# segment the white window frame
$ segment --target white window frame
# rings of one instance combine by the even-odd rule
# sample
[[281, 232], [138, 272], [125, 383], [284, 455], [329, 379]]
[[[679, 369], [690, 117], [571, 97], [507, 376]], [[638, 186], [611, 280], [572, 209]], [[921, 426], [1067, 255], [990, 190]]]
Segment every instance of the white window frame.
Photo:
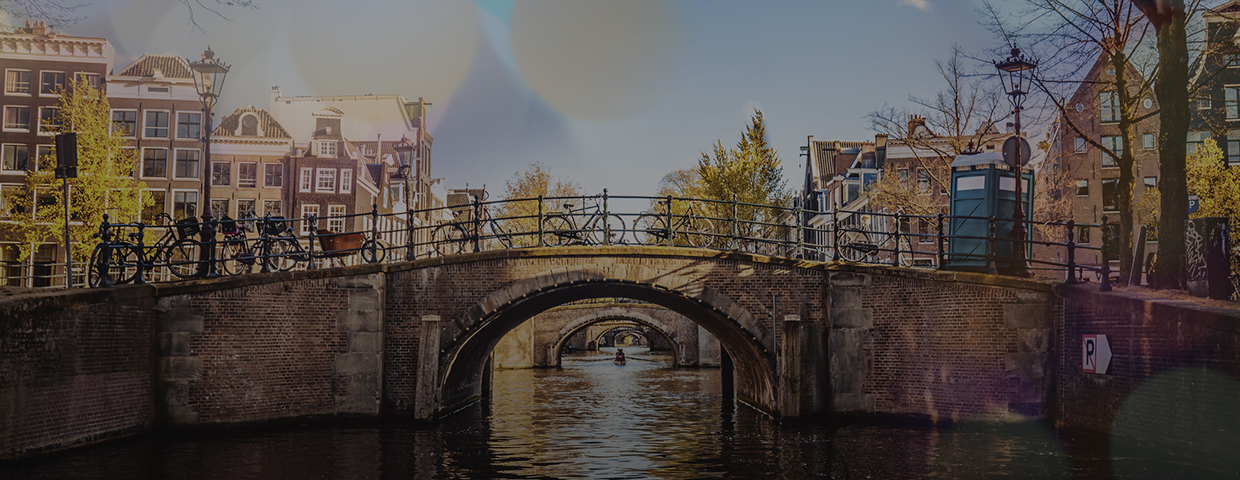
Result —
[[1208, 110], [1212, 109], [1212, 105], [1213, 103], [1211, 98], [1207, 96], [1208, 97], [1201, 97], [1194, 99], [1194, 106], [1199, 110]]
[[[314, 190], [317, 193], [334, 193], [336, 189], [336, 185], [337, 169], [331, 168], [317, 168], [315, 173]], [[324, 186], [324, 181], [330, 179], [331, 184], [329, 188]]]
[[[30, 158], [29, 165], [31, 171], [38, 171], [38, 165], [39, 159], [46, 154], [50, 154], [53, 145], [49, 144], [37, 144], [35, 150], [35, 154]], [[44, 154], [39, 153], [40, 150], [45, 150]]]
[[276, 199], [263, 199], [261, 204], [263, 209], [263, 216], [270, 212], [269, 205], [273, 203], [279, 207], [277, 213], [271, 216], [274, 218], [283, 217], [282, 200]]
[[[215, 218], [219, 218], [225, 216], [235, 217], [232, 212], [235, 202], [230, 198], [224, 197], [226, 198], [211, 198], [212, 213]], [[216, 202], [223, 202], [224, 206], [222, 214], [216, 207]]]
[[[4, 94], [10, 96], [32, 96], [35, 90], [34, 87], [34, 71], [30, 69], [10, 68], [5, 70], [5, 75], [4, 79], [5, 83], [4, 88]], [[27, 84], [28, 91], [24, 93], [11, 90], [10, 91], [9, 72], [26, 72], [30, 73], [30, 79]]]
[[[139, 176], [140, 179], [170, 179], [172, 172], [169, 171], [169, 160], [170, 158], [167, 154], [170, 149], [163, 147], [143, 147], [139, 153], [138, 164]], [[149, 150], [161, 150], [165, 152], [165, 175], [161, 177], [157, 176], [147, 176], [145, 170], [145, 152]]]
[[301, 235], [310, 235], [310, 223], [304, 219], [308, 216], [313, 214], [316, 218], [316, 223], [319, 216], [320, 210], [320, 204], [301, 204], [301, 215], [298, 217], [301, 222]]
[[[39, 83], [39, 96], [44, 97], [59, 97], [59, 94], [51, 93], [43, 93], [43, 75], [49, 73], [54, 74], [58, 73], [64, 75], [64, 81], [67, 85], [69, 78], [68, 73], [64, 71], [46, 70], [40, 70]], [[65, 88], [65, 85], [62, 85], [62, 88]]]
[[[260, 181], [259, 182], [258, 163], [256, 162], [237, 162], [236, 188], [258, 188]], [[242, 167], [245, 165], [250, 165], [254, 167], [254, 172], [253, 183], [245, 186], [242, 182]]]
[[3, 192], [7, 189], [19, 188], [18, 189], [24, 188], [25, 185], [20, 183], [2, 183], [0, 186], [0, 218], [9, 218], [10, 216], [9, 211], [10, 209], [9, 205], [4, 202], [3, 197]]
[[[5, 105], [3, 112], [0, 112], [0, 125], [3, 131], [18, 132], [30, 132], [31, 125], [37, 117], [30, 114], [31, 106], [29, 105]], [[25, 128], [8, 126], [8, 112], [10, 108], [19, 109], [24, 107], [27, 111], [27, 124]]]
[[[172, 178], [177, 179], [201, 179], [201, 175], [203, 162], [203, 157], [202, 152], [198, 149], [175, 148], [173, 152], [172, 160]], [[178, 156], [178, 152], [182, 151], [187, 151], [198, 152], [196, 175], [183, 177], [176, 175], [176, 168]]]
[[176, 193], [189, 193], [191, 192], [195, 194], [195, 217], [199, 217], [201, 215], [203, 203], [202, 202], [202, 195], [200, 191], [196, 189], [172, 189], [166, 197], [166, 202], [170, 202], [171, 208], [165, 211], [175, 219], [177, 206], [176, 197]]
[[[172, 120], [172, 112], [169, 110], [161, 110], [153, 109], [151, 110], [143, 110], [140, 118], [141, 138], [146, 139], [162, 139], [169, 140], [173, 138], [171, 130]], [[168, 115], [168, 126], [162, 127], [165, 132], [165, 136], [151, 136], [147, 135], [147, 128], [159, 129], [161, 127], [147, 127], [147, 122], [148, 116], [153, 113], [163, 113]]]
[[345, 232], [346, 219], [342, 217], [347, 215], [347, 209], [345, 205], [328, 205], [327, 224], [327, 230], [332, 232], [339, 233]]
[[103, 78], [99, 73], [79, 71], [74, 73], [74, 83], [78, 82], [83, 77], [93, 77], [97, 78], [97, 85], [90, 85], [96, 89], [102, 89], [103, 85]]
[[344, 194], [349, 194], [352, 192], [352, 188], [353, 173], [352, 169], [346, 168], [340, 169], [339, 180], [340, 181], [339, 188], [339, 193]]
[[[1076, 192], [1076, 196], [1081, 197], [1087, 197], [1090, 195], [1089, 190], [1089, 179], [1077, 179]], [[1085, 191], [1084, 195], [1080, 193], [1083, 187]]]
[[[29, 145], [17, 143], [7, 143], [5, 144], [0, 144], [0, 171], [10, 174], [17, 174], [24, 175], [31, 168], [31, 159], [29, 149]], [[5, 148], [10, 146], [14, 147], [23, 146], [27, 147], [27, 163], [26, 170], [8, 169], [3, 167], [3, 153]]]
[[[262, 166], [263, 184], [263, 188], [282, 188], [284, 181], [283, 169], [284, 165], [279, 163], [263, 163]], [[272, 185], [268, 183], [268, 169], [275, 166], [279, 171], [278, 177], [280, 180], [280, 185]]]
[[1088, 143], [1084, 137], [1078, 137], [1075, 137], [1074, 144], [1074, 153], [1085, 153], [1088, 148]]
[[[1098, 93], [1099, 109], [1099, 120], [1101, 124], [1111, 124], [1119, 122], [1120, 112], [1119, 98], [1116, 92], [1103, 91]], [[1110, 106], [1104, 105], [1103, 95], [1108, 93], [1114, 106]], [[1105, 109], [1111, 109], [1113, 118], [1109, 119], [1104, 115]]]
[[[1157, 136], [1153, 133], [1142, 133], [1143, 150], [1153, 150], [1157, 149]], [[1150, 139], [1151, 141], [1147, 143], [1146, 140]]]
[[[212, 161], [209, 175], [212, 177], [209, 180], [212, 186], [232, 187], [234, 176], [232, 170], [232, 162], [224, 161]], [[226, 165], [228, 168], [228, 180], [226, 183], [220, 184], [215, 183], [215, 165]]]
[[333, 140], [332, 141], [326, 140], [318, 140], [317, 157], [328, 157], [335, 158], [337, 155], [337, 142]]
[[[176, 121], [171, 123], [175, 123], [176, 127], [176, 132], [170, 132], [170, 134], [175, 135], [175, 139], [190, 140], [200, 140], [202, 137], [202, 130], [204, 126], [202, 119], [202, 111], [190, 111], [179, 111], [175, 112]], [[199, 136], [180, 136], [180, 117], [182, 114], [191, 115], [198, 115], [199, 119], [198, 124], [199, 132]]]
[[39, 115], [38, 116], [36, 129], [37, 135], [42, 136], [54, 136], [56, 132], [49, 131], [45, 131], [42, 124], [43, 114], [45, 110], [52, 110], [59, 111], [59, 108], [54, 106], [40, 106], [38, 110]]
[[1224, 99], [1224, 115], [1225, 121], [1240, 121], [1240, 85], [1234, 84], [1223, 85]]
[[127, 133], [129, 134], [122, 133], [122, 137], [127, 138], [136, 138], [140, 116], [138, 110], [134, 109], [112, 109], [110, 113], [110, 131], [114, 131], [117, 122], [113, 119], [115, 112], [132, 112], [135, 114], [134, 127], [133, 131]]
[[[258, 209], [259, 205], [258, 200], [253, 198], [238, 198], [233, 201], [235, 213], [234, 218], [238, 219], [255, 218], [259, 217]], [[244, 202], [249, 202], [254, 206], [250, 215], [254, 217], [249, 217], [242, 215], [240, 206]]]
[[299, 187], [299, 192], [310, 192], [313, 190], [314, 180], [314, 169], [310, 167], [303, 167], [300, 172]]

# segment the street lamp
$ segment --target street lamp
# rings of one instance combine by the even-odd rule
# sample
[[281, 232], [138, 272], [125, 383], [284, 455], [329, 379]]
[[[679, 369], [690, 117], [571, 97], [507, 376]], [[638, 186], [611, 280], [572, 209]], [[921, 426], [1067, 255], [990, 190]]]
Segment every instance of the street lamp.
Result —
[[403, 179], [405, 183], [404, 194], [404, 199], [406, 206], [406, 230], [407, 234], [406, 245], [406, 260], [411, 260], [415, 258], [412, 222], [410, 197], [409, 178], [413, 170], [412, 155], [416, 147], [407, 137], [402, 136], [401, 141], [393, 146], [397, 154], [399, 165], [397, 173], [393, 178], [398, 179]]
[[1011, 232], [1016, 252], [1013, 268], [1017, 276], [1026, 277], [1030, 275], [1025, 257], [1025, 240], [1027, 232], [1024, 222], [1022, 187], [1024, 182], [1023, 169], [1026, 159], [1020, 158], [1022, 154], [1020, 112], [1037, 64], [1023, 56], [1018, 48], [1012, 47], [1009, 58], [994, 64], [998, 70], [1005, 91], [1009, 96], [1014, 109], [1014, 124], [1016, 145], [1011, 166], [1015, 169], [1015, 190], [1016, 202], [1013, 217], [1015, 224]]
[[204, 124], [203, 135], [204, 152], [203, 171], [203, 203], [201, 239], [206, 248], [201, 249], [199, 275], [214, 276], [216, 271], [212, 257], [215, 246], [215, 229], [212, 223], [213, 217], [211, 206], [210, 174], [211, 154], [210, 133], [212, 129], [212, 112], [229, 69], [228, 65], [214, 58], [214, 53], [209, 47], [203, 52], [201, 60], [190, 63], [196, 89], [203, 106]]

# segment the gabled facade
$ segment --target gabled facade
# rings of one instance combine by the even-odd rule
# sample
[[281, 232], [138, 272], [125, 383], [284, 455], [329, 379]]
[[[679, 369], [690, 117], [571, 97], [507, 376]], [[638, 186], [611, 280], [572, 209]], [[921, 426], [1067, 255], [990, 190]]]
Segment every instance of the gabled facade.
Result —
[[227, 216], [234, 219], [258, 218], [267, 215], [281, 219], [290, 213], [287, 207], [293, 203], [290, 168], [290, 155], [293, 151], [292, 136], [265, 110], [249, 106], [237, 110], [222, 119], [212, 132], [212, 157], [209, 169], [212, 197], [212, 212], [218, 219]]
[[1191, 118], [1187, 141], [1190, 153], [1207, 138], [1213, 138], [1222, 150], [1229, 165], [1240, 165], [1240, 28], [1240, 0], [1225, 3], [1203, 14], [1206, 24], [1207, 46], [1204, 54], [1196, 61], [1192, 81], [1197, 92], [1191, 103]]

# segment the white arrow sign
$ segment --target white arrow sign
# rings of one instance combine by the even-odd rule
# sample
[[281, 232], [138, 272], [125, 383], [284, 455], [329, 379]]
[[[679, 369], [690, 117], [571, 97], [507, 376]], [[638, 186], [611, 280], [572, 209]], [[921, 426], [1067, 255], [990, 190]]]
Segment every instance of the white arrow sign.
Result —
[[1083, 335], [1082, 348], [1082, 371], [1086, 373], [1107, 374], [1112, 355], [1106, 335], [1094, 334], [1092, 335]]

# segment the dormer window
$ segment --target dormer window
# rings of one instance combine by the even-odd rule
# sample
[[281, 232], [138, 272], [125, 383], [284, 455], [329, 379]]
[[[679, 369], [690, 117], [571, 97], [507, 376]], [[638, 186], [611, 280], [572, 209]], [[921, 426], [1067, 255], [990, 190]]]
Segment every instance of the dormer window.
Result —
[[258, 123], [256, 117], [249, 115], [242, 118], [242, 129], [241, 134], [248, 136], [258, 136], [258, 131], [257, 127]]
[[336, 148], [337, 144], [333, 141], [319, 141], [319, 149], [318, 156], [323, 157], [336, 157]]

